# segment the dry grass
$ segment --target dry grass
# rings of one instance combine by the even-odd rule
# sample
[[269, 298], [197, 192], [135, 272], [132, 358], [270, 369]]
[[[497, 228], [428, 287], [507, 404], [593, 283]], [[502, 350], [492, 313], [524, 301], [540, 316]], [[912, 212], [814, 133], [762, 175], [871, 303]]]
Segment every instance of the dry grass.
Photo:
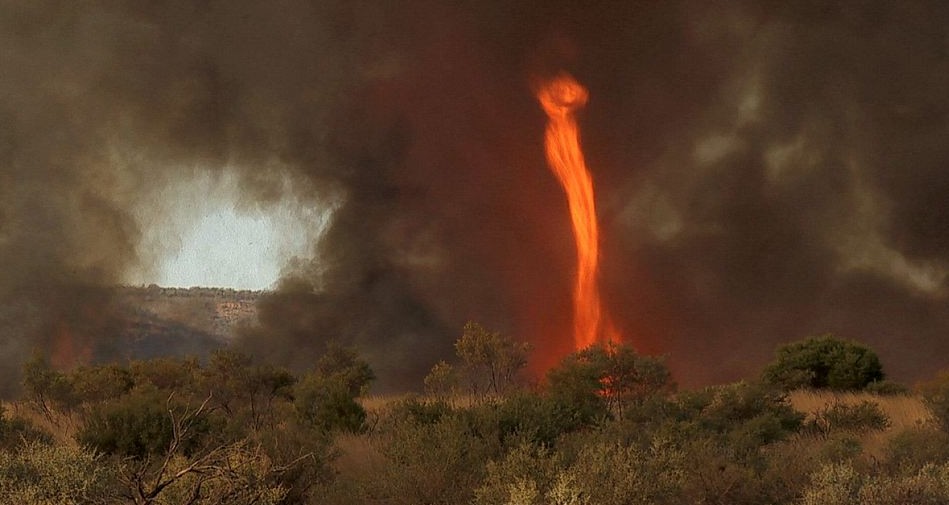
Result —
[[889, 418], [891, 423], [889, 430], [898, 431], [907, 428], [915, 427], [928, 422], [932, 419], [932, 415], [919, 397], [912, 395], [882, 396], [868, 393], [854, 392], [832, 392], [803, 390], [791, 393], [790, 397], [791, 405], [797, 410], [806, 414], [811, 414], [836, 403], [851, 405], [859, 404], [865, 401], [875, 402]]
[[865, 451], [870, 456], [879, 457], [893, 435], [907, 429], [919, 427], [932, 422], [932, 414], [919, 397], [915, 395], [906, 395], [884, 396], [860, 392], [836, 392], [805, 390], [791, 392], [789, 399], [793, 408], [811, 417], [817, 412], [835, 404], [855, 405], [867, 401], [877, 404], [890, 420], [888, 429], [881, 431], [871, 431], [862, 435], [861, 441]]
[[66, 416], [54, 412], [52, 420], [21, 402], [3, 402], [4, 415], [8, 417], [16, 417], [24, 419], [37, 428], [50, 434], [57, 443], [74, 446], [78, 444], [75, 439], [75, 434], [81, 426], [77, 416]]

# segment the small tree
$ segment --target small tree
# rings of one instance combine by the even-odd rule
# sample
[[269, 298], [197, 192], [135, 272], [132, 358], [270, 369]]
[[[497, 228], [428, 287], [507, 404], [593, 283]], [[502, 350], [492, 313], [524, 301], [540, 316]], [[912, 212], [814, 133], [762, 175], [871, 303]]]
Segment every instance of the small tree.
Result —
[[432, 368], [428, 375], [424, 378], [425, 392], [439, 401], [446, 402], [454, 395], [457, 386], [457, 375], [453, 366], [444, 361], [438, 361]]
[[365, 409], [356, 401], [359, 396], [366, 393], [375, 376], [368, 363], [359, 358], [354, 350], [338, 346], [332, 345], [317, 362], [314, 370], [305, 376], [294, 388], [294, 404], [298, 418], [303, 424], [327, 432], [339, 429], [352, 432], [363, 430], [366, 417]]
[[776, 351], [776, 359], [763, 372], [764, 382], [776, 385], [786, 390], [801, 388], [844, 390], [860, 390], [873, 382], [883, 380], [884, 374], [878, 356], [871, 350], [855, 342], [841, 340], [830, 334], [784, 345]]
[[518, 373], [526, 366], [527, 358], [530, 348], [529, 344], [515, 341], [509, 337], [503, 336], [498, 332], [491, 332], [475, 322], [468, 322], [464, 327], [463, 333], [455, 345], [457, 354], [462, 362], [461, 371], [472, 393], [479, 396], [494, 395], [502, 395], [510, 391], [516, 382]]
[[68, 415], [77, 406], [77, 398], [72, 383], [65, 374], [51, 368], [47, 360], [41, 354], [36, 354], [24, 367], [23, 381], [24, 391], [24, 399], [29, 406], [41, 414], [53, 425], [59, 426], [59, 417]]
[[623, 413], [630, 404], [653, 396], [657, 394], [671, 391], [674, 387], [669, 370], [659, 358], [638, 355], [630, 346], [610, 344], [606, 346], [595, 345], [570, 355], [548, 373], [550, 392], [554, 398], [583, 412], [582, 417], [588, 420], [605, 413], [612, 413], [621, 418]]

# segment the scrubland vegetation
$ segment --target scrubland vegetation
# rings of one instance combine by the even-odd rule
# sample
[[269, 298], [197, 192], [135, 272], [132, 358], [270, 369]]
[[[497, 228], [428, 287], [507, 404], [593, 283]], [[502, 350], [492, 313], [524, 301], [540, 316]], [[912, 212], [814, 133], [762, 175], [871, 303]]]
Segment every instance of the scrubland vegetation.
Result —
[[661, 359], [643, 356], [624, 346], [592, 347], [565, 358], [539, 386], [525, 387], [521, 375], [529, 355], [528, 346], [470, 323], [456, 344], [457, 360], [435, 364], [424, 383], [425, 394], [383, 398], [365, 396], [374, 378], [371, 368], [351, 349], [332, 347], [303, 375], [257, 362], [234, 350], [219, 350], [205, 362], [189, 359], [161, 359], [56, 372], [40, 356], [25, 364], [22, 397], [5, 405], [0, 418], [0, 503], [45, 504], [474, 504], [478, 505], [749, 504], [872, 504], [949, 503], [949, 375], [940, 376], [912, 391], [884, 380], [882, 365], [871, 350], [827, 336], [795, 343], [778, 350], [774, 361], [757, 380], [679, 391]]

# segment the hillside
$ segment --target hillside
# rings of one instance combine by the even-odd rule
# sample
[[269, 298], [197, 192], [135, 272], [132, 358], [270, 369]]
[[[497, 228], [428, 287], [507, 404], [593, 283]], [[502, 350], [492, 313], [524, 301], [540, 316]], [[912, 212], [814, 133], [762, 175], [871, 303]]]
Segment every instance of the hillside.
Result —
[[119, 349], [112, 350], [124, 355], [135, 358], [148, 358], [166, 355], [201, 355], [232, 340], [240, 327], [256, 323], [257, 314], [256, 303], [264, 292], [216, 288], [197, 287], [193, 288], [168, 288], [151, 285], [146, 287], [121, 287], [118, 291], [118, 302], [126, 322], [119, 340]]

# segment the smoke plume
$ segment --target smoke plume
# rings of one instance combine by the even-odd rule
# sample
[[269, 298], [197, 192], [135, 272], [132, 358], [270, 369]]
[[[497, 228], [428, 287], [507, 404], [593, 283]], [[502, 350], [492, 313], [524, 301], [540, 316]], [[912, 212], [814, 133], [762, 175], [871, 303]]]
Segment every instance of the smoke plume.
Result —
[[624, 336], [642, 352], [667, 353], [680, 382], [693, 385], [755, 374], [780, 342], [829, 331], [870, 344], [896, 379], [915, 380], [947, 365], [949, 237], [949, 9], [940, 2], [733, 2], [333, 1], [73, 2], [0, 0], [0, 354], [7, 379], [34, 347], [95, 360], [106, 356], [115, 327], [110, 288], [159, 260], [163, 252], [143, 248], [144, 228], [161, 225], [161, 215], [144, 220], [134, 211], [144, 202], [171, 198], [162, 188], [200, 172], [238, 177], [243, 202], [259, 208], [285, 201], [332, 212], [326, 231], [313, 243], [312, 257], [289, 264], [279, 288], [261, 306], [261, 323], [241, 342], [263, 358], [306, 368], [329, 340], [358, 346], [374, 364], [383, 387], [414, 386], [435, 360], [447, 357], [466, 319], [533, 342], [538, 370], [571, 350], [570, 288], [574, 253], [566, 202], [545, 164], [542, 141], [545, 118], [532, 95], [531, 83], [565, 69], [590, 89], [590, 101], [580, 118], [582, 140], [596, 188], [603, 233], [603, 297]]

